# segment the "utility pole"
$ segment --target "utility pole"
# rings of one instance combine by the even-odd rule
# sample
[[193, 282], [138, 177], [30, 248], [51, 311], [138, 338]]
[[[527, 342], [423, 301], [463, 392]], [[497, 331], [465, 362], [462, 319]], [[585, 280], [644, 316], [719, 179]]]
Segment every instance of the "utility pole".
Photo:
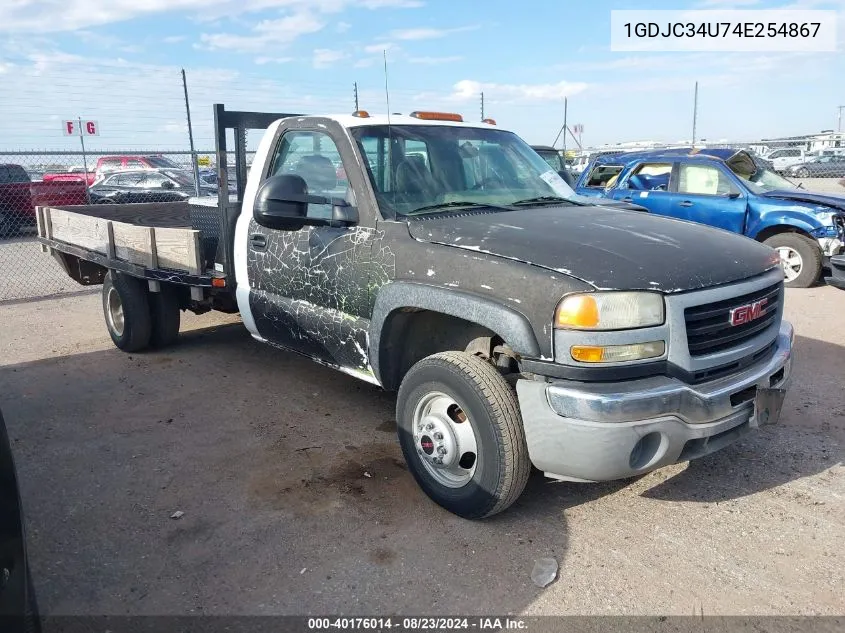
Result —
[[353, 82], [354, 94], [354, 104], [355, 108], [354, 111], [358, 112], [359, 108], [358, 89], [357, 82]]
[[482, 91], [480, 94], [480, 102], [481, 120], [483, 121], [485, 117], [484, 93]]
[[563, 151], [564, 165], [566, 160], [566, 141], [567, 119], [568, 104], [568, 100], [565, 96], [564, 101], [564, 122], [563, 146]]
[[692, 147], [695, 148], [696, 142], [697, 120], [698, 93], [698, 83], [696, 80], [695, 84], [694, 103], [693, 123], [692, 134]]
[[840, 134], [842, 131], [842, 112], [844, 108], [845, 110], [845, 105], [842, 105], [838, 106], [838, 125], [837, 130]]
[[89, 205], [91, 204], [90, 192], [89, 187], [87, 161], [81, 117], [78, 117], [78, 121], [79, 137], [82, 151], [83, 165], [85, 177], [86, 189], [86, 198]]
[[554, 140], [551, 145], [554, 148], [557, 142], [563, 132], [563, 146], [565, 149], [566, 143], [566, 132], [568, 131], [567, 126], [567, 99], [565, 96], [564, 103], [564, 122]]
[[181, 71], [186, 109], [187, 123], [193, 175], [194, 176], [195, 192], [198, 198], [200, 194], [199, 185], [199, 176], [198, 163], [194, 143], [188, 93], [185, 70], [184, 67]]

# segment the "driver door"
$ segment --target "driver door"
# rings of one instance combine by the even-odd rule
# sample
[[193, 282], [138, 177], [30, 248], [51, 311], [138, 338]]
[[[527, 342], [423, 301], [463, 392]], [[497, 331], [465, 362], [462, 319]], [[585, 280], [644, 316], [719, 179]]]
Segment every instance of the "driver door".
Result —
[[[260, 226], [251, 218], [249, 225], [247, 256], [250, 307], [258, 334], [265, 340], [353, 373], [370, 373], [366, 335], [369, 325], [368, 281], [372, 271], [371, 254], [376, 231], [371, 218], [362, 217], [358, 226], [307, 226], [295, 231], [278, 230]], [[301, 129], [285, 130], [278, 142], [267, 176], [294, 174], [303, 177], [311, 195], [346, 199], [353, 207], [357, 203], [344, 177], [344, 167], [352, 169], [354, 165], [343, 165], [336, 143], [326, 131]], [[308, 204], [307, 217], [329, 219], [333, 210], [330, 204]]]
[[645, 207], [649, 212], [661, 215], [671, 216], [673, 211], [673, 204], [676, 194], [671, 192], [671, 181], [674, 170], [674, 163], [669, 162], [657, 163], [650, 163], [646, 162], [635, 166], [621, 184], [610, 190], [609, 195], [612, 199], [629, 202]]

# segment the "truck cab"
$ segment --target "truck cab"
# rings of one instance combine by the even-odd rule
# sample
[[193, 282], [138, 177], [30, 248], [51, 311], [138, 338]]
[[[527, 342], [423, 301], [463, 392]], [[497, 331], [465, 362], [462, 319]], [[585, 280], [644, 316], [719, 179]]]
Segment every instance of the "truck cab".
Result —
[[[521, 494], [533, 466], [556, 480], [599, 481], [627, 478], [714, 452], [763, 424], [777, 422], [791, 368], [793, 329], [783, 318], [783, 274], [776, 251], [761, 244], [706, 227], [593, 203], [578, 195], [518, 135], [489, 123], [465, 122], [459, 114], [421, 111], [408, 115], [372, 116], [366, 112], [321, 116], [235, 112], [216, 105], [218, 198], [176, 203], [163, 218], [161, 205], [131, 211], [112, 204], [106, 209], [40, 209], [39, 240], [81, 284], [103, 284], [103, 311], [108, 331], [118, 348], [134, 352], [175, 343], [181, 310], [238, 312], [253, 338], [396, 392], [397, 437], [413, 478], [436, 503], [465, 518], [483, 518], [507, 509]], [[237, 195], [227, 196], [227, 129], [234, 129]], [[265, 128], [247, 178], [245, 129]]]
[[842, 253], [845, 246], [845, 196], [806, 191], [771, 171], [750, 153], [731, 149], [703, 149], [680, 148], [597, 157], [576, 183], [576, 191], [582, 195], [636, 203], [655, 214], [704, 224], [749, 237], [775, 248], [781, 256], [787, 287], [809, 287], [817, 282], [830, 257]]

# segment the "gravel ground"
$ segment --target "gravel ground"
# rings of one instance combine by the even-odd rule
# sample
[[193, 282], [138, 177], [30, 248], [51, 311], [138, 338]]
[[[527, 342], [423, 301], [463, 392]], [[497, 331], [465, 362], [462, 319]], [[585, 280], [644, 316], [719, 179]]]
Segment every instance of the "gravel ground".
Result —
[[[535, 475], [521, 500], [507, 512], [484, 522], [466, 522], [436, 507], [418, 489], [404, 465], [395, 439], [394, 396], [301, 358], [253, 342], [236, 318], [213, 315], [184, 317], [182, 343], [166, 351], [127, 355], [113, 348], [103, 326], [98, 294], [0, 305], [0, 398], [18, 461], [27, 514], [34, 577], [42, 609], [46, 614], [488, 614], [842, 614], [845, 610], [845, 467], [845, 409], [842, 316], [845, 312], [845, 292], [821, 287], [787, 292], [787, 315], [798, 331], [794, 382], [779, 425], [762, 429], [719, 453], [633, 480], [604, 484], [551, 483]], [[559, 580], [540, 590], [529, 579], [535, 559], [552, 556], [561, 564]]]

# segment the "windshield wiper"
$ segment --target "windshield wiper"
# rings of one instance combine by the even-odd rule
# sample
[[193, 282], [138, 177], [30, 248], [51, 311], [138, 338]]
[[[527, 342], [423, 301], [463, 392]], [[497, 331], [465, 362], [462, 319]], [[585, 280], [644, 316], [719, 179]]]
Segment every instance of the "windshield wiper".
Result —
[[564, 203], [579, 206], [583, 206], [582, 203], [577, 202], [570, 199], [557, 196], [545, 195], [521, 200], [511, 203], [511, 206], [516, 206], [543, 203]]
[[451, 201], [437, 204], [428, 205], [414, 209], [405, 215], [409, 216], [437, 211], [447, 211], [457, 207], [472, 208], [490, 208], [508, 211], [512, 210], [507, 207], [493, 204], [470, 201]]

